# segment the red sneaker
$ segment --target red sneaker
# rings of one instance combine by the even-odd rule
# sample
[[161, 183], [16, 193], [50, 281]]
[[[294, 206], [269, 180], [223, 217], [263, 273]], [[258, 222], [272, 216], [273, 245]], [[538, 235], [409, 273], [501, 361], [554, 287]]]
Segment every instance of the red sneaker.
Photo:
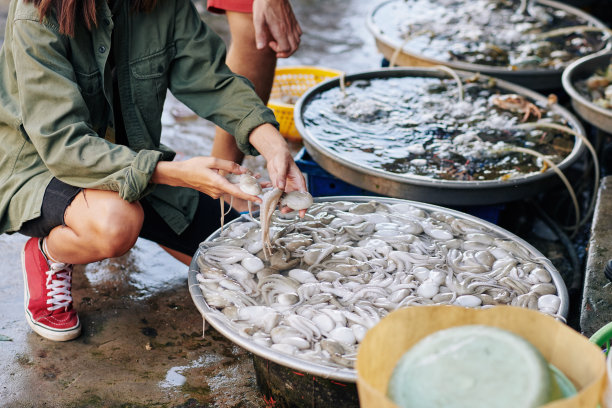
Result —
[[61, 263], [50, 263], [40, 249], [40, 238], [30, 238], [26, 243], [23, 250], [22, 258], [25, 292], [25, 308], [26, 318], [31, 328], [41, 336], [54, 341], [66, 341], [78, 337], [81, 331], [81, 326], [77, 313], [72, 307], [71, 284], [72, 265]]

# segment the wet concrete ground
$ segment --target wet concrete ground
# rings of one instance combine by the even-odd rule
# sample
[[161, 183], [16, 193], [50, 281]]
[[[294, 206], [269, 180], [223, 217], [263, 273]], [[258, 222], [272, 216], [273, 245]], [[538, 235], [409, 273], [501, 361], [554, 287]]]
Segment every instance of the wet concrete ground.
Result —
[[[73, 296], [83, 325], [83, 336], [71, 342], [55, 343], [43, 339], [31, 331], [24, 318], [20, 254], [25, 237], [0, 235], [0, 274], [3, 278], [0, 282], [0, 406], [7, 407], [261, 407], [266, 405], [257, 387], [250, 355], [210, 329], [202, 339], [202, 320], [190, 297], [187, 286], [187, 267], [176, 261], [152, 243], [141, 239], [126, 256], [75, 268]], [[373, 3], [364, 0], [324, 1], [300, 0], [292, 2], [304, 32], [300, 51], [289, 59], [279, 61], [280, 65], [317, 65], [344, 70], [349, 73], [379, 68], [381, 59], [364, 24], [364, 19]], [[214, 128], [204, 120], [176, 121], [170, 111], [182, 108], [171, 98], [163, 118], [164, 128], [163, 142], [179, 152], [179, 158], [209, 152]], [[226, 39], [227, 31], [223, 17], [205, 14], [204, 18]], [[558, 248], [548, 253], [558, 268], [566, 262]], [[8, 0], [0, 0], [0, 23], [4, 24]], [[262, 166], [261, 161], [251, 160], [251, 167]]]

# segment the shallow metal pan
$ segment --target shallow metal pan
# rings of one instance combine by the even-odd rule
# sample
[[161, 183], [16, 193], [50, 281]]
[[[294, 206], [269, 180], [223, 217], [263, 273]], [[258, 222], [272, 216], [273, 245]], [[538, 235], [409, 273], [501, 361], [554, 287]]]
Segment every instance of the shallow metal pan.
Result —
[[[224, 320], [214, 313], [212, 308], [206, 303], [196, 277], [199, 270], [197, 259], [200, 253], [199, 248], [193, 257], [188, 274], [188, 284], [190, 293], [197, 308], [205, 320], [221, 334], [239, 346], [258, 356], [284, 366], [321, 377], [347, 382], [356, 382], [356, 370], [345, 368], [334, 368], [320, 364], [316, 364], [263, 347], [242, 336], [231, 328]], [[521, 245], [542, 262], [551, 275], [553, 282], [556, 286], [561, 303], [559, 314], [567, 318], [569, 303], [569, 298], [565, 284], [560, 274], [548, 259], [530, 244], [517, 236], [495, 225], [470, 215], [453, 210], [428, 204], [382, 197], [350, 196], [315, 197], [315, 202], [347, 201], [354, 202], [367, 202], [374, 200], [387, 204], [406, 203], [427, 211], [442, 211], [459, 218], [470, 220], [478, 224], [483, 225], [499, 234], [506, 239], [512, 239]], [[209, 241], [219, 237], [221, 230], [219, 229], [205, 240]], [[243, 215], [237, 219], [231, 223], [249, 221], [249, 217]]]
[[[430, 58], [408, 50], [401, 50], [397, 56], [396, 65], [401, 66], [407, 66], [426, 67], [436, 65], [445, 65], [455, 69], [473, 72], [478, 72], [518, 84], [534, 90], [551, 90], [561, 88], [561, 78], [564, 68], [552, 69], [535, 69], [511, 70], [506, 67], [501, 67], [478, 64], [474, 64], [458, 61], [449, 61]], [[376, 12], [390, 3], [403, 0], [387, 0], [374, 7], [368, 15], [366, 23], [369, 30], [375, 38], [377, 47], [387, 60], [391, 60], [392, 56], [401, 45], [401, 40], [384, 34], [383, 30], [374, 23], [374, 17]], [[586, 20], [593, 26], [607, 28], [605, 24], [591, 15], [571, 6], [553, 0], [540, 0], [536, 3], [562, 10]], [[610, 49], [610, 42], [606, 47]]]
[[562, 83], [565, 90], [570, 96], [573, 108], [583, 119], [599, 129], [612, 134], [612, 110], [598, 106], [581, 94], [576, 88], [574, 84], [578, 81], [587, 78], [600, 69], [604, 69], [612, 62], [612, 51], [604, 51], [599, 53], [587, 56], [577, 60], [567, 67], [562, 76]]
[[[410, 175], [402, 175], [368, 167], [342, 157], [324, 145], [310, 133], [303, 120], [303, 113], [310, 100], [326, 90], [339, 86], [340, 80], [336, 78], [323, 82], [308, 90], [298, 101], [294, 110], [294, 121], [308, 153], [326, 171], [344, 181], [380, 195], [415, 200], [434, 204], [455, 206], [470, 205], [488, 205], [509, 202], [532, 196], [548, 189], [557, 184], [558, 176], [551, 170], [541, 173], [531, 173], [505, 180], [469, 181], [441, 180]], [[448, 74], [433, 68], [395, 68], [364, 72], [346, 76], [346, 82], [362, 79], [414, 77], [431, 77], [448, 78]], [[547, 100], [544, 96], [523, 87], [501, 80], [497, 80], [498, 86], [505, 91], [522, 95], [545, 104]], [[581, 140], [576, 138], [573, 150], [558, 166], [562, 171], [579, 159], [585, 148]], [[568, 121], [571, 128], [584, 135], [584, 130], [578, 119], [560, 105], [554, 105], [553, 109]], [[472, 73], [457, 71], [463, 78], [472, 76]]]

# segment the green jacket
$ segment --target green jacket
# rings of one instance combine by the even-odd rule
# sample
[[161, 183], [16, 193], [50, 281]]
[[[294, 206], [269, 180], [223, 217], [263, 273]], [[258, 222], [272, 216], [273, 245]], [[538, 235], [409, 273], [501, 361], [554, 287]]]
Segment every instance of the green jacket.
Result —
[[[246, 79], [232, 74], [224, 63], [225, 47], [222, 40], [202, 22], [190, 0], [161, 0], [152, 13], [132, 13], [128, 1], [123, 1], [114, 19], [106, 1], [100, 1], [97, 27], [90, 32], [82, 25], [78, 26], [74, 37], [60, 35], [55, 17], [50, 15], [41, 22], [37, 11], [31, 3], [24, 4], [22, 0], [11, 0], [4, 45], [0, 51], [0, 233], [18, 231], [24, 222], [39, 216], [45, 188], [53, 176], [68, 184], [80, 187], [117, 191], [126, 201], [148, 200], [178, 234], [190, 223], [197, 204], [197, 191], [148, 183], [158, 160], [173, 160], [174, 152], [160, 143], [162, 110], [167, 90], [202, 117], [209, 119], [235, 136], [240, 149], [247, 154], [258, 154], [248, 142], [249, 133], [264, 122], [278, 125], [272, 112], [263, 105]], [[113, 85], [107, 57], [114, 46], [121, 109], [128, 138], [128, 146], [113, 144]]]

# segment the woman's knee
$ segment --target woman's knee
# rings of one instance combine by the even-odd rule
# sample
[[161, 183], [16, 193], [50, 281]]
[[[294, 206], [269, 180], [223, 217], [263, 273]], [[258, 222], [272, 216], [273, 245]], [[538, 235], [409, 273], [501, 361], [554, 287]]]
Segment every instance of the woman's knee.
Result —
[[124, 201], [123, 205], [117, 205], [108, 212], [101, 218], [97, 229], [100, 231], [101, 245], [106, 250], [106, 257], [115, 257], [123, 255], [133, 247], [138, 237], [142, 227], [144, 216], [142, 208], [138, 202], [132, 203], [128, 203]]
[[[137, 202], [130, 203], [120, 198], [117, 193], [97, 190], [85, 190], [75, 198], [69, 209], [71, 214], [66, 213], [66, 223], [83, 236], [87, 236], [93, 248], [104, 258], [121, 256], [127, 252], [135, 243], [141, 230], [144, 217], [142, 206]], [[74, 221], [71, 226], [68, 221]]]

